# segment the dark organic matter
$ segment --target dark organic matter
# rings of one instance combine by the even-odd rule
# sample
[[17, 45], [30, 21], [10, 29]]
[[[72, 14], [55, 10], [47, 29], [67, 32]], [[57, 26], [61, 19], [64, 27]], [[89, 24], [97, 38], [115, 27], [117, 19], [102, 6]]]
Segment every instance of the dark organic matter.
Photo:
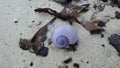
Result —
[[31, 68], [33, 66], [33, 62], [31, 62], [30, 64]]
[[44, 45], [41, 41], [37, 41], [31, 42], [30, 40], [26, 39], [20, 39], [20, 40], [19, 44], [21, 49], [25, 50], [29, 50], [31, 53], [35, 53], [36, 55], [40, 55], [44, 57], [48, 55], [48, 48], [44, 46]]
[[[80, 6], [77, 6], [69, 4], [66, 6], [65, 6], [64, 10], [60, 13], [59, 13], [56, 11], [52, 9], [48, 8], [41, 8], [35, 9], [35, 13], [36, 12], [42, 13], [41, 12], [47, 13], [54, 16], [63, 20], [68, 20], [71, 25], [72, 25], [74, 21], [80, 24], [89, 31], [93, 33], [91, 34], [93, 34], [97, 33], [94, 31], [101, 31], [101, 29], [99, 27], [92, 23], [85, 20], [80, 21], [76, 18], [79, 17], [80, 13], [83, 12], [87, 12], [85, 11], [89, 6], [91, 4], [84, 4]], [[68, 10], [69, 8], [69, 12]]]
[[109, 0], [102, 0], [100, 1], [106, 2]]
[[72, 0], [52, 0], [63, 5], [70, 3]]
[[65, 64], [71, 63], [69, 62], [72, 62], [72, 58], [69, 58], [63, 61]]
[[118, 11], [115, 12], [115, 17], [118, 19], [120, 19], [120, 12]]
[[112, 35], [108, 38], [109, 42], [117, 51], [120, 57], [120, 35], [116, 34], [114, 34]]
[[73, 65], [75, 68], [79, 68], [79, 64], [77, 63], [73, 63]]
[[43, 47], [42, 50], [41, 48], [39, 54], [44, 57], [46, 57], [48, 54], [48, 48], [47, 47]]
[[28, 50], [30, 45], [33, 45], [29, 40], [25, 39], [20, 39], [20, 40], [19, 44], [21, 49], [26, 50]]

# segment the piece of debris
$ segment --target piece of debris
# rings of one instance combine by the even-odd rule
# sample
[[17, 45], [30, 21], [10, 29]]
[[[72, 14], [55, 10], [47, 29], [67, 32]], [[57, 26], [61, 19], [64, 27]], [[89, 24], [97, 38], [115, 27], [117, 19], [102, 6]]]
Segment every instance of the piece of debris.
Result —
[[105, 24], [110, 21], [109, 20], [107, 17], [111, 18], [109, 17], [111, 16], [104, 16], [107, 18], [101, 19], [100, 19], [95, 16], [97, 14], [93, 13], [93, 15], [91, 17], [90, 21], [93, 23], [99, 23], [103, 22]]
[[105, 44], [100, 45], [103, 47], [105, 47]]
[[20, 44], [20, 48], [24, 50], [28, 50], [29, 48], [28, 44], [29, 45], [34, 45], [28, 40], [24, 39], [20, 39], [19, 46]]
[[72, 58], [67, 58], [69, 59], [64, 60], [63, 63], [67, 64], [71, 62], [72, 62]]
[[77, 51], [78, 44], [78, 40], [75, 44], [69, 44], [69, 48], [66, 48], [67, 51], [73, 51], [73, 52]]
[[34, 22], [35, 22], [35, 20], [31, 21]]
[[48, 41], [48, 45], [51, 45], [52, 44], [52, 40], [50, 38]]
[[83, 27], [84, 27], [89, 31], [90, 31], [91, 34], [100, 34], [103, 30], [101, 28], [90, 22], [85, 20], [83, 20], [79, 23], [83, 25]]
[[25, 62], [25, 60], [22, 61]]
[[39, 40], [37, 41], [31, 42], [30, 40], [24, 39], [20, 39], [20, 40], [19, 44], [21, 49], [25, 50], [29, 50], [31, 53], [35, 53], [36, 55], [40, 55], [44, 57], [48, 55], [48, 48], [43, 45], [45, 44], [42, 44]]
[[106, 23], [108, 22], [99, 21], [97, 24], [97, 26], [102, 27], [106, 27]]
[[77, 63], [73, 63], [74, 68], [79, 68], [79, 64]]
[[14, 23], [18, 23], [17, 19], [15, 22], [14, 20]]
[[107, 2], [108, 2], [108, 0], [102, 0], [100, 1]]
[[48, 55], [48, 48], [47, 47], [42, 47], [44, 48], [40, 49], [40, 52], [39, 52], [41, 56], [42, 56], [44, 57]]
[[105, 37], [103, 36], [105, 35], [101, 33], [100, 36], [101, 34], [101, 38]]
[[120, 19], [120, 12], [118, 11], [115, 12], [115, 17], [118, 19]]
[[31, 62], [30, 64], [31, 68], [33, 66], [33, 62]]
[[98, 23], [100, 20], [96, 18], [92, 18], [92, 16], [90, 20], [92, 23]]
[[111, 0], [111, 3], [112, 7], [117, 6], [118, 6], [119, 9], [120, 7], [120, 0]]
[[119, 57], [120, 55], [120, 35], [116, 34], [111, 35], [109, 38], [108, 37], [109, 43], [117, 50]]
[[70, 3], [72, 0], [52, 0], [63, 5]]
[[101, 12], [102, 11], [105, 9], [105, 4], [100, 2], [100, 1], [96, 3], [95, 2], [93, 8], [96, 10]]
[[85, 62], [88, 64], [89, 62], [90, 61]]
[[68, 68], [68, 65], [67, 64], [63, 64], [58, 67], [60, 68]]
[[[98, 31], [101, 29], [94, 24], [84, 20], [80, 21], [82, 22], [78, 21], [78, 19], [77, 18], [82, 11], [90, 5], [88, 4], [84, 4], [80, 6], [69, 5], [65, 7], [67, 8], [63, 11], [65, 13], [59, 13], [56, 11], [49, 8], [41, 8], [35, 9], [35, 12], [40, 12], [41, 13], [42, 12], [47, 13], [51, 15], [55, 15], [54, 16], [63, 20], [69, 20], [71, 25], [72, 23], [71, 22], [75, 21], [80, 24], [89, 31], [93, 31], [93, 32], [98, 30]], [[67, 9], [69, 9], [71, 10], [67, 11]], [[73, 9], [70, 8], [75, 8]], [[75, 11], [72, 11], [73, 10]], [[71, 11], [73, 12], [70, 12]], [[79, 11], [79, 12], [78, 13], [78, 11]]]

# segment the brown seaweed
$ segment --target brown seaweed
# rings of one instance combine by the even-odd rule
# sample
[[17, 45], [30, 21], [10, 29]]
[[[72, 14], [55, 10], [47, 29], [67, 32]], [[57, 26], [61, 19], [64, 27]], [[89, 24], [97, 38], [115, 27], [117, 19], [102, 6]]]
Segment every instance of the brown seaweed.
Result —
[[[50, 14], [50, 15], [54, 15], [55, 17], [62, 19], [62, 20], [68, 20], [70, 22], [71, 25], [73, 23], [73, 21], [75, 21], [80, 24], [85, 28], [93, 34], [95, 34], [97, 32], [98, 33], [98, 32], [101, 32], [101, 29], [98, 26], [94, 25], [94, 24], [87, 21], [87, 22], [85, 20], [82, 20], [81, 22], [76, 18], [79, 17], [80, 13], [83, 12], [86, 8], [88, 8], [89, 4], [84, 4], [80, 6], [75, 6], [75, 5], [68, 4], [67, 6], [66, 5], [64, 11], [62, 13], [59, 13], [56, 11], [49, 8], [38, 8], [38, 9], [35, 9], [35, 12], [39, 12], [40, 14], [42, 12]], [[97, 32], [97, 31], [99, 31]], [[68, 10], [69, 9], [69, 10]]]
[[48, 51], [49, 49], [48, 48], [44, 46], [44, 42], [47, 38], [48, 26], [51, 25], [52, 25], [52, 24], [56, 19], [56, 17], [55, 17], [45, 25], [38, 30], [35, 34], [31, 40], [25, 39], [20, 39], [20, 40], [19, 44], [21, 49], [25, 50], [29, 50], [31, 53], [35, 53], [36, 55], [47, 56], [48, 55]]
[[76, 6], [69, 4], [66, 6], [65, 5], [64, 11], [63, 11], [60, 13], [56, 11], [49, 8], [39, 8], [35, 9], [35, 13], [36, 12], [42, 13], [41, 12], [47, 13], [54, 16], [63, 20], [73, 20], [79, 16], [81, 12], [83, 12], [89, 5], [90, 4], [85, 4], [80, 6]]
[[[35, 13], [36, 12], [42, 13], [41, 12], [47, 13], [51, 15], [55, 16], [53, 19], [44, 26], [37, 31], [31, 40], [25, 39], [20, 39], [20, 40], [19, 44], [21, 49], [25, 50], [29, 50], [31, 53], [35, 53], [36, 55], [47, 56], [49, 48], [48, 50], [48, 48], [44, 46], [44, 42], [47, 38], [47, 33], [49, 29], [48, 30], [48, 26], [53, 24], [53, 22], [57, 19], [55, 18], [59, 18], [63, 20], [67, 20], [71, 23], [69, 24], [73, 24], [74, 21], [80, 24], [89, 31], [90, 31], [91, 34], [93, 34], [101, 32], [101, 29], [97, 26], [94, 24], [90, 22], [85, 20], [80, 21], [76, 18], [80, 16], [80, 13], [85, 12], [86, 12], [86, 11], [90, 4], [84, 4], [80, 6], [73, 5], [70, 3], [66, 5], [63, 6], [65, 7], [60, 13], [56, 11], [49, 8], [41, 8], [35, 9]], [[71, 47], [69, 48], [73, 51], [76, 51], [76, 47]]]
[[89, 31], [90, 31], [91, 34], [101, 34], [101, 33], [103, 30], [101, 28], [90, 22], [85, 20], [83, 20], [80, 22], [77, 20], [76, 21], [76, 22], [80, 23], [80, 24]]
[[20, 40], [19, 44], [21, 49], [25, 50], [29, 50], [31, 53], [35, 53], [36, 55], [47, 56], [48, 54], [48, 48], [43, 46], [45, 45], [44, 44], [40, 42], [38, 42], [34, 43], [27, 39], [20, 39]]
[[25, 39], [20, 39], [20, 40], [19, 44], [21, 49], [25, 50], [29, 50], [31, 53], [35, 53], [36, 55], [47, 56], [48, 52], [48, 48], [44, 46], [44, 41], [45, 41], [47, 37], [48, 27], [47, 26], [51, 24], [55, 21], [56, 17], [54, 18], [47, 24], [38, 30], [35, 34], [31, 40]]

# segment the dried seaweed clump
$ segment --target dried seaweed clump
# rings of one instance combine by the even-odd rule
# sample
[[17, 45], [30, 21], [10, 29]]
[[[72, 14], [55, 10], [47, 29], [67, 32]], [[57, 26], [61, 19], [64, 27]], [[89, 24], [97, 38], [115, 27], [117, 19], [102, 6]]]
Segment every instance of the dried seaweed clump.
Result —
[[48, 55], [48, 48], [46, 47], [44, 47], [43, 43], [40, 42], [34, 43], [29, 40], [25, 39], [20, 39], [20, 40], [19, 44], [21, 49], [25, 50], [29, 50], [31, 53], [35, 53], [36, 55], [40, 55], [44, 57]]
[[109, 38], [108, 37], [109, 43], [117, 50], [119, 57], [120, 55], [120, 35], [116, 34], [111, 35]]

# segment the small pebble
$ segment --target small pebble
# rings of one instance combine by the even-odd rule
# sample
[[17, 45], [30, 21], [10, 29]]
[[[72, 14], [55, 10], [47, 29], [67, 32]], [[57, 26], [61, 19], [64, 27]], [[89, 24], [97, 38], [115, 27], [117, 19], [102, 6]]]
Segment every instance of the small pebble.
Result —
[[105, 44], [100, 45], [103, 47], [105, 47]]
[[85, 62], [88, 64], [89, 62], [90, 61]]
[[31, 21], [34, 22], [35, 22], [35, 20]]
[[33, 66], [33, 62], [31, 62], [30, 64], [31, 68]]
[[105, 37], [104, 36], [104, 34], [101, 34], [101, 38]]
[[14, 21], [14, 23], [18, 23], [18, 21]]
[[36, 26], [38, 26], [43, 22], [38, 22], [40, 23], [36, 24]]
[[72, 58], [69, 58], [63, 61], [65, 64], [71, 63], [69, 62], [72, 62]]
[[75, 63], [73, 64], [74, 68], [79, 68], [79, 64], [77, 63]]

